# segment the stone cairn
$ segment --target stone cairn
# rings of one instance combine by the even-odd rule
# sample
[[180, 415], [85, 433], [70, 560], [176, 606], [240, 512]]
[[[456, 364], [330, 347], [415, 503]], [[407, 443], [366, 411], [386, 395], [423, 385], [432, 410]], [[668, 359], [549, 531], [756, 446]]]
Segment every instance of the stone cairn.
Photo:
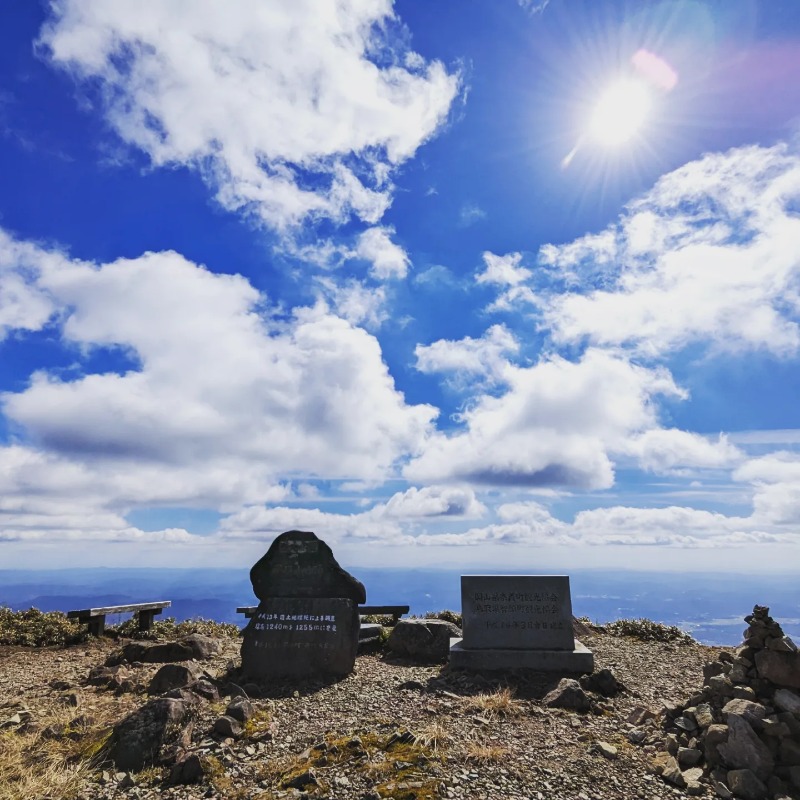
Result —
[[[681, 705], [668, 705], [664, 711], [664, 737], [658, 737], [662, 750], [655, 755], [654, 767], [664, 780], [691, 795], [704, 795], [710, 783], [718, 797], [751, 800], [800, 800], [800, 654], [796, 646], [771, 616], [767, 607], [755, 606], [752, 613], [744, 618], [749, 627], [744, 631], [744, 641], [734, 652], [722, 651], [716, 661], [705, 664], [703, 689]], [[646, 729], [655, 726], [655, 714], [638, 708], [638, 719], [630, 718], [629, 740], [640, 744], [655, 743]]]

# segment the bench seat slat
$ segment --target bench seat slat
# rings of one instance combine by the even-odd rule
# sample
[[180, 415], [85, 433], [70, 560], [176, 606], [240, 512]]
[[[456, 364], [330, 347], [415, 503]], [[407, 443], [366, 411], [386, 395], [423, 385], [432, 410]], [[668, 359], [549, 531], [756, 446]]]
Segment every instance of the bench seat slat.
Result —
[[66, 616], [69, 618], [83, 618], [119, 613], [147, 611], [166, 608], [171, 606], [171, 601], [160, 601], [156, 602], [94, 608], [69, 611]]

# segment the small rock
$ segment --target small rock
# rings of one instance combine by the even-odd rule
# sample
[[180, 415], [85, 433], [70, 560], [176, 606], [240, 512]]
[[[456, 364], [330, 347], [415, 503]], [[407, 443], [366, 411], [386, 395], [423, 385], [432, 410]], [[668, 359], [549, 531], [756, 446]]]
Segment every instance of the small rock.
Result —
[[576, 680], [568, 678], [562, 678], [556, 688], [547, 694], [542, 701], [545, 706], [562, 708], [584, 712], [589, 710], [591, 704], [589, 698]]
[[712, 785], [717, 795], [725, 800], [728, 800], [733, 797], [732, 793], [725, 783], [721, 781], [715, 780], [712, 781]]
[[667, 782], [680, 788], [685, 787], [685, 780], [682, 774], [675, 758], [666, 752], [661, 752], [656, 755], [653, 762], [654, 770]]
[[283, 782], [283, 786], [286, 788], [293, 788], [302, 790], [307, 786], [318, 786], [319, 784], [316, 775], [313, 770], [310, 769], [293, 778]]
[[189, 662], [178, 664], [169, 663], [163, 666], [155, 673], [148, 687], [148, 694], [157, 695], [175, 689], [184, 688], [197, 680], [201, 672], [201, 668], [195, 663]]
[[694, 767], [683, 771], [683, 776], [687, 783], [692, 782], [699, 782], [703, 775], [703, 769], [699, 767]]
[[783, 688], [776, 691], [773, 698], [773, 705], [781, 711], [788, 712], [800, 715], [800, 696], [792, 690]]
[[132, 775], [128, 772], [122, 774], [122, 777], [118, 779], [118, 789], [126, 789], [134, 787], [136, 785], [135, 780]]
[[699, 763], [702, 758], [702, 753], [699, 749], [680, 747], [677, 753], [677, 758], [678, 762], [681, 767], [692, 767]]
[[241, 737], [243, 733], [242, 727], [239, 721], [229, 716], [220, 716], [215, 722], [213, 728], [213, 733], [223, 738], [230, 738], [237, 739]]
[[225, 714], [237, 720], [243, 724], [252, 718], [255, 713], [255, 709], [252, 704], [247, 698], [239, 696], [233, 699], [227, 706]]
[[729, 770], [727, 783], [733, 794], [745, 800], [766, 800], [768, 793], [767, 788], [761, 780], [749, 769]]
[[597, 741], [589, 748], [590, 752], [596, 753], [607, 759], [612, 760], [618, 758], [618, 752], [616, 747], [604, 741]]
[[714, 723], [714, 718], [712, 709], [710, 705], [706, 703], [703, 703], [696, 706], [694, 714], [696, 723], [699, 728], [704, 729]]
[[191, 754], [179, 760], [172, 766], [169, 779], [170, 784], [175, 785], [183, 785], [197, 783], [201, 781], [204, 774], [202, 762], [200, 758], [197, 754]]
[[620, 693], [624, 688], [609, 669], [605, 668], [595, 672], [581, 677], [580, 682], [581, 686], [586, 690], [598, 693], [606, 697], [613, 697]]

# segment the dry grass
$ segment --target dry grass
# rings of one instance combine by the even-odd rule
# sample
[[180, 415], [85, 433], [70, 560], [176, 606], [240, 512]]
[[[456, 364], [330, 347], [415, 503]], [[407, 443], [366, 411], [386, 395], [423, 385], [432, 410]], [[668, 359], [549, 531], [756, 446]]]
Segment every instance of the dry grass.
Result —
[[469, 762], [483, 766], [490, 764], [500, 763], [505, 759], [509, 752], [508, 748], [487, 742], [471, 741], [467, 743], [465, 757]]
[[82, 782], [92, 767], [91, 757], [84, 757], [84, 751], [94, 743], [93, 733], [81, 724], [70, 726], [70, 722], [77, 716], [75, 709], [55, 706], [37, 715], [37, 722], [44, 727], [51, 726], [67, 726], [74, 738], [49, 739], [44, 737], [38, 729], [28, 732], [9, 729], [0, 732], [0, 800], [29, 800], [33, 798], [66, 800], [78, 796]]
[[491, 693], [482, 693], [466, 699], [466, 707], [468, 711], [476, 711], [487, 717], [496, 717], [501, 716], [512, 717], [521, 715], [523, 711], [523, 705], [514, 698], [512, 690], [507, 687], [502, 687]]
[[416, 738], [419, 744], [428, 749], [435, 755], [438, 756], [441, 748], [445, 746], [451, 741], [451, 737], [447, 729], [441, 722], [436, 721], [429, 724], [415, 733]]

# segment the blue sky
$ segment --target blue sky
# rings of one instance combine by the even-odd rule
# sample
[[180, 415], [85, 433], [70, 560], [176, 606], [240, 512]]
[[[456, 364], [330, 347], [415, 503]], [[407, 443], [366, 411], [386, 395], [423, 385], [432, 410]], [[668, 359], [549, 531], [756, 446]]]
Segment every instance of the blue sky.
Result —
[[0, 47], [0, 549], [4, 566], [135, 565], [246, 566], [284, 529], [314, 529], [348, 563], [568, 570], [570, 566], [771, 571], [791, 569], [800, 554], [800, 423], [798, 412], [800, 337], [800, 7], [792, 0], [667, 0], [649, 3], [581, 0], [254, 2], [11, 1], [4, 5]]

